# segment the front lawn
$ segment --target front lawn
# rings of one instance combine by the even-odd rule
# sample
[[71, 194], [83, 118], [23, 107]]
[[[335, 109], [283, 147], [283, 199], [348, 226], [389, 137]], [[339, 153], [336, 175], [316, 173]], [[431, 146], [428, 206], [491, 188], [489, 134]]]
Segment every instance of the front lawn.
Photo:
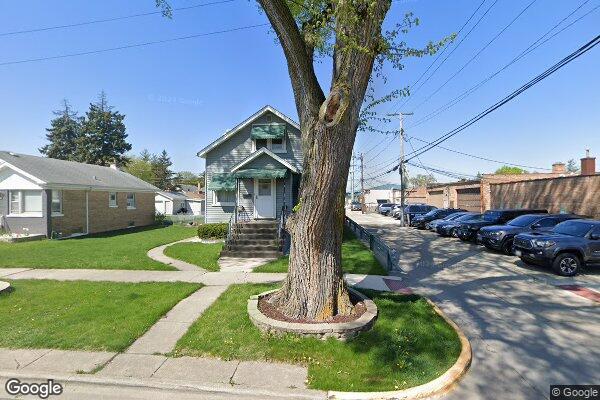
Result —
[[210, 356], [224, 359], [280, 361], [308, 365], [309, 387], [322, 390], [359, 391], [383, 391], [403, 389], [428, 382], [442, 374], [454, 364], [461, 350], [460, 342], [456, 333], [433, 309], [422, 297], [383, 292], [364, 291], [379, 307], [379, 316], [373, 329], [345, 343], [331, 339], [326, 341], [292, 336], [276, 337], [262, 334], [251, 322], [247, 314], [247, 301], [250, 296], [275, 288], [271, 285], [254, 285], [247, 284], [231, 286], [195, 323], [178, 343], [174, 352], [175, 356]]
[[[345, 273], [359, 274], [382, 275], [388, 275], [388, 273], [381, 265], [370, 250], [349, 230], [345, 228], [344, 233], [344, 241], [342, 245], [342, 267]], [[253, 272], [288, 272], [289, 257], [283, 257], [255, 268]]]
[[122, 352], [181, 300], [200, 288], [200, 284], [178, 283], [119, 283], [79, 281], [67, 282], [44, 280], [15, 280], [10, 282], [14, 289], [11, 293], [0, 293], [0, 348], [46, 348]]
[[174, 245], [170, 246], [165, 249], [164, 254], [169, 257], [184, 261], [198, 266], [209, 271], [219, 271], [218, 259], [224, 243], [216, 243], [212, 244], [204, 243], [179, 243]]
[[44, 240], [35, 242], [17, 243], [0, 243], [0, 267], [58, 268], [97, 269], [161, 270], [175, 270], [173, 267], [157, 262], [147, 257], [147, 251], [158, 246], [191, 237], [196, 234], [196, 229], [178, 226], [168, 227], [147, 227], [61, 240]]

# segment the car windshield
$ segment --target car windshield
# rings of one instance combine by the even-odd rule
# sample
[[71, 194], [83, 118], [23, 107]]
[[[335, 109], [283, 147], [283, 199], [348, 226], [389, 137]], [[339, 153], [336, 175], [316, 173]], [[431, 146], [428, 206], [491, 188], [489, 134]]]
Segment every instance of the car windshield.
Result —
[[501, 213], [500, 211], [486, 211], [482, 216], [483, 220], [491, 222], [494, 222], [500, 219]]
[[518, 217], [517, 217], [508, 222], [507, 225], [509, 225], [517, 227], [523, 227], [528, 226], [533, 223], [541, 219], [542, 217], [543, 216], [535, 215], [523, 215]]
[[581, 237], [585, 236], [594, 225], [590, 222], [578, 221], [575, 220], [571, 221], [566, 221], [558, 224], [551, 230], [555, 233], [567, 235], [572, 236]]
[[433, 210], [431, 211], [430, 211], [423, 215], [426, 217], [428, 217], [437, 216], [439, 214], [438, 210]]
[[459, 221], [463, 221], [470, 220], [479, 219], [481, 218], [481, 214], [468, 214], [460, 216], [455, 220]]

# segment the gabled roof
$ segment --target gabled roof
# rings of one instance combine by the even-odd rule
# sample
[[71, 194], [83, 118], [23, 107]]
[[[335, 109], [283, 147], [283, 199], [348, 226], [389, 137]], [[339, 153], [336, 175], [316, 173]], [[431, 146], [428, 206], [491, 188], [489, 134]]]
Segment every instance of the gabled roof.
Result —
[[160, 189], [130, 174], [108, 167], [36, 156], [0, 151], [0, 169], [7, 168], [25, 176], [44, 188], [86, 189], [105, 190], [127, 190], [143, 192], [154, 192]]
[[290, 170], [295, 173], [300, 173], [298, 169], [293, 165], [286, 160], [280, 157], [268, 149], [263, 147], [259, 150], [253, 153], [245, 159], [233, 167], [232, 166], [231, 172], [235, 172], [239, 170], [246, 165], [260, 156], [264, 154], [270, 157]]
[[185, 200], [188, 198], [185, 194], [177, 192], [159, 191], [157, 194], [166, 198], [170, 200]]
[[208, 152], [217, 147], [224, 142], [240, 131], [265, 113], [270, 112], [274, 114], [297, 129], [301, 129], [300, 128], [299, 124], [284, 114], [269, 105], [267, 105], [261, 109], [257, 112], [233, 128], [204, 148], [197, 153], [197, 157], [204, 157]]

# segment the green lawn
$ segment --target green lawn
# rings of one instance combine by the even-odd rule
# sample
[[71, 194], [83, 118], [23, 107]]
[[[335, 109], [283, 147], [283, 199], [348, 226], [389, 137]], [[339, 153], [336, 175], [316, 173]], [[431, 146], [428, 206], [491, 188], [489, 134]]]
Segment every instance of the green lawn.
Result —
[[15, 280], [10, 282], [14, 289], [11, 293], [0, 294], [0, 348], [48, 348], [122, 352], [177, 303], [202, 286], [198, 284], [180, 283], [118, 283], [77, 281], [65, 282], [45, 280]]
[[218, 259], [224, 243], [207, 244], [203, 243], [179, 243], [174, 245], [167, 247], [164, 254], [170, 257], [196, 265], [209, 271], [219, 271]]
[[363, 291], [375, 301], [379, 309], [379, 316], [374, 328], [345, 343], [331, 339], [327, 341], [289, 336], [279, 338], [262, 334], [250, 321], [246, 311], [248, 297], [275, 287], [271, 285], [254, 285], [246, 284], [232, 286], [195, 322], [187, 333], [178, 343], [174, 352], [175, 356], [211, 356], [225, 359], [250, 360], [274, 360], [308, 365], [309, 385], [313, 389], [351, 391], [382, 391], [402, 389], [425, 383], [441, 375], [454, 364], [461, 350], [460, 342], [456, 333], [432, 308], [422, 297], [381, 292]]
[[101, 269], [158, 270], [174, 270], [174, 268], [155, 261], [147, 257], [146, 252], [154, 247], [190, 237], [196, 234], [196, 229], [178, 226], [168, 227], [147, 227], [62, 240], [47, 240], [23, 243], [0, 243], [0, 267], [60, 268]]
[[[380, 275], [388, 275], [388, 273], [381, 265], [370, 250], [357, 238], [349, 230], [344, 229], [344, 241], [342, 245], [342, 268], [346, 273]], [[288, 257], [283, 257], [255, 268], [254, 272], [288, 272]]]

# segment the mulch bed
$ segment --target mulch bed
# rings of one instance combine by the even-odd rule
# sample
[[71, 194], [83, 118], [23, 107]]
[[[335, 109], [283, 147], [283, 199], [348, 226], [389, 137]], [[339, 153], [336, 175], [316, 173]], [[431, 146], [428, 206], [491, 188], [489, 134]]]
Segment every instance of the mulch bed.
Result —
[[258, 303], [258, 308], [261, 313], [268, 317], [279, 321], [303, 324], [335, 323], [344, 323], [354, 321], [356, 320], [366, 312], [366, 305], [358, 298], [350, 293], [350, 299], [354, 306], [353, 314], [347, 316], [337, 315], [330, 319], [323, 321], [319, 321], [304, 319], [296, 319], [288, 317], [282, 313], [272, 304], [269, 301], [271, 294], [259, 298]]

